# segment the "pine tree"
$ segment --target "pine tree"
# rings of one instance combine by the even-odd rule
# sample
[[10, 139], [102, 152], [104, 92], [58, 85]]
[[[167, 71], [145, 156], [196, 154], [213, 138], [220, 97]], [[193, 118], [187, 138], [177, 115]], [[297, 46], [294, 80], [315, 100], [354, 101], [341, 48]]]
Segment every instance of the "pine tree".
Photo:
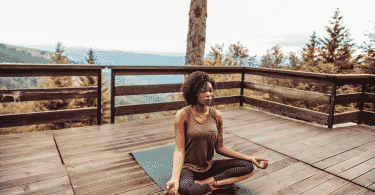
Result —
[[[361, 68], [361, 72], [365, 74], [375, 74], [375, 26], [374, 28], [374, 32], [372, 33], [368, 32], [364, 34], [369, 38], [369, 42], [368, 43], [364, 42], [360, 47], [363, 51], [360, 57], [363, 58], [363, 62], [362, 60], [363, 65]], [[368, 110], [374, 112], [375, 112], [375, 104], [373, 103], [368, 103], [364, 104], [364, 110]], [[367, 92], [370, 93], [375, 93], [375, 83], [370, 83], [367, 87]]]
[[318, 53], [317, 55], [319, 44], [320, 44], [317, 36], [315, 31], [313, 31], [313, 33], [311, 36], [310, 43], [307, 43], [306, 46], [301, 53], [303, 62], [308, 64], [310, 66], [316, 66], [318, 63]]
[[357, 62], [354, 60], [352, 60], [352, 55], [354, 52], [353, 48], [355, 44], [350, 42], [354, 41], [350, 37], [348, 29], [340, 23], [343, 17], [339, 15], [340, 13], [339, 9], [337, 9], [332, 17], [334, 21], [329, 21], [333, 27], [326, 26], [326, 29], [329, 35], [329, 38], [319, 39], [322, 43], [321, 52], [320, 50], [320, 55], [325, 63], [331, 63], [338, 67], [338, 73], [347, 73], [353, 71], [354, 66]]
[[[373, 33], [368, 32], [365, 34], [369, 39], [369, 43], [364, 42], [363, 45], [360, 46], [361, 49], [363, 49], [363, 53], [361, 56], [362, 59], [363, 57], [363, 65], [362, 70], [364, 74], [375, 74], [375, 46], [374, 48], [375, 40], [375, 32]], [[375, 31], [375, 26], [374, 29]]]
[[94, 56], [94, 53], [92, 49], [91, 50], [91, 46], [90, 49], [88, 53], [89, 57], [90, 58], [85, 58], [89, 65], [90, 64], [95, 64], [96, 59], [97, 60]]
[[[284, 62], [285, 58], [284, 54], [283, 54], [279, 45], [277, 45], [268, 50], [267, 49], [267, 54], [263, 56], [262, 57], [260, 64], [260, 68], [281, 69], [281, 64]], [[266, 84], [279, 86], [279, 80], [274, 78], [264, 77], [263, 82]]]
[[[74, 109], [74, 99], [56, 99], [58, 100], [53, 100], [37, 101], [33, 107], [34, 112], [41, 112], [46, 111], [57, 110]], [[53, 77], [45, 77], [39, 81], [38, 88], [53, 88], [72, 87], [74, 83], [71, 76], [55, 76]], [[52, 64], [67, 64], [69, 60], [62, 55], [64, 51], [62, 47], [62, 43], [58, 41], [57, 45], [55, 55], [50, 57], [53, 59], [48, 61]], [[67, 121], [67, 122], [50, 123], [45, 125], [45, 129], [60, 129], [72, 127], [73, 125], [72, 123]], [[43, 129], [42, 125], [37, 125], [36, 129], [41, 130]]]
[[281, 63], [284, 62], [285, 58], [284, 54], [283, 54], [279, 45], [277, 45], [273, 47], [272, 46], [271, 50], [267, 50], [267, 54], [264, 56], [262, 56], [260, 67], [265, 68], [280, 69], [281, 67]]
[[[102, 116], [101, 117], [101, 124], [109, 124], [110, 122], [110, 96], [109, 87], [105, 88], [103, 87], [106, 83], [105, 81], [103, 84], [102, 82], [101, 96], [102, 94], [101, 102], [102, 106], [101, 111]], [[79, 108], [92, 107], [97, 107], [97, 99], [95, 98], [83, 98], [81, 99], [80, 99], [75, 102], [75, 106]], [[94, 76], [81, 76], [79, 77], [80, 81], [80, 86], [83, 87], [87, 87], [98, 86], [98, 79]], [[87, 53], [89, 57], [90, 58], [86, 58], [87, 63], [90, 64], [94, 65], [96, 60], [93, 50], [90, 48], [89, 52]], [[88, 125], [95, 125], [96, 123], [96, 119], [90, 119], [83, 122], [83, 125], [87, 126]], [[102, 74], [102, 81], [104, 81], [104, 74]]]

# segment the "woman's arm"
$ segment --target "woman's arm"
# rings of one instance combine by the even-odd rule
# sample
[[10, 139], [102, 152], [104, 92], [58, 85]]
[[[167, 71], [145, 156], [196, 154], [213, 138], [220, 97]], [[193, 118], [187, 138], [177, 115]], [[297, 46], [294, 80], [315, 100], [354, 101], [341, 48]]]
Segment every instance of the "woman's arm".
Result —
[[185, 111], [184, 109], [177, 112], [174, 123], [175, 137], [175, 150], [173, 158], [173, 163], [171, 179], [175, 179], [175, 181], [179, 181], [182, 168], [184, 162], [185, 154], [185, 146], [184, 148], [185, 143], [184, 126], [184, 122], [187, 118], [187, 116]]
[[259, 167], [264, 167], [257, 161], [261, 160], [265, 160], [264, 159], [256, 157], [245, 155], [232, 150], [228, 148], [223, 145], [223, 121], [221, 112], [217, 111], [217, 115], [218, 125], [217, 124], [218, 130], [218, 137], [216, 145], [216, 153], [227, 157], [232, 158], [247, 160], [252, 161], [255, 165]]

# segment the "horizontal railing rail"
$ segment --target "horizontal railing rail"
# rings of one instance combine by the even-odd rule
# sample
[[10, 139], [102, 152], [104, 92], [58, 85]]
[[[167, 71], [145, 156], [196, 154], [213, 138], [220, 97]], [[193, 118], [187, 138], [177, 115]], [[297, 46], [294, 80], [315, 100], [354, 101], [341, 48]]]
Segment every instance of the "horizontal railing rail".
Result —
[[[364, 103], [375, 103], [375, 94], [367, 92], [366, 85], [375, 83], [375, 75], [346, 75], [315, 73], [264, 68], [244, 67], [218, 67], [196, 66], [108, 66], [111, 70], [111, 123], [115, 122], [115, 117], [120, 116], [163, 111], [179, 110], [188, 104], [184, 101], [119, 106], [115, 106], [115, 100], [116, 96], [152, 94], [181, 92], [182, 83], [174, 84], [116, 86], [115, 77], [125, 75], [174, 75], [179, 74], [186, 75], [199, 70], [211, 74], [241, 74], [241, 81], [217, 82], [217, 89], [240, 89], [240, 94], [229, 97], [216, 97], [212, 105], [239, 103], [242, 107], [244, 103], [269, 110], [274, 113], [315, 121], [327, 125], [329, 129], [335, 124], [358, 121], [357, 124], [375, 122], [375, 113], [363, 110]], [[56, 65], [0, 64], [0, 77], [9, 77], [50, 76], [97, 76], [99, 83], [97, 87], [73, 88], [41, 89], [0, 90], [0, 94], [6, 94], [0, 102], [49, 100], [58, 99], [89, 98], [98, 98], [98, 108], [89, 108], [53, 111], [34, 113], [0, 115], [1, 127], [5, 127], [47, 123], [91, 118], [96, 116], [100, 126], [101, 106], [101, 70], [106, 66], [86, 65]], [[256, 75], [276, 78], [297, 80], [303, 82], [327, 85], [330, 89], [328, 94], [245, 81], [245, 75]], [[294, 100], [308, 101], [329, 106], [329, 113], [323, 113], [266, 100], [244, 96], [244, 89], [268, 93]], [[349, 94], [336, 94], [336, 87], [348, 84], [362, 84], [362, 92]], [[359, 110], [345, 113], [334, 114], [335, 104], [345, 104], [354, 102], [360, 102]]]
[[101, 69], [105, 68], [105, 66], [90, 65], [58, 65], [50, 64], [46, 65], [24, 64], [0, 64], [0, 77], [33, 77], [56, 76], [96, 76], [98, 80], [98, 86], [94, 87], [74, 88], [62, 88], [40, 89], [26, 89], [4, 90], [0, 90], [0, 103], [12, 102], [50, 100], [63, 99], [93, 98], [97, 98], [97, 106], [98, 107], [50, 111], [36, 112], [31, 113], [7, 114], [0, 115], [0, 128], [19, 126], [40, 124], [70, 121], [83, 120], [97, 118], [97, 124], [101, 125]]
[[[189, 74], [195, 71], [203, 71], [209, 74], [242, 74], [242, 81], [219, 82], [216, 89], [222, 89], [241, 88], [239, 96], [215, 98], [213, 105], [240, 103], [241, 107], [245, 103], [251, 105], [264, 108], [278, 114], [284, 114], [291, 117], [296, 117], [308, 120], [316, 121], [326, 125], [330, 128], [335, 124], [357, 120], [358, 123], [375, 120], [375, 113], [363, 111], [363, 102], [375, 103], [373, 94], [363, 92], [355, 94], [344, 94], [336, 95], [336, 87], [348, 84], [362, 84], [364, 87], [367, 84], [375, 83], [375, 75], [349, 75], [329, 74], [315, 73], [296, 71], [248, 67], [217, 67], [195, 66], [167, 66], [163, 67], [147, 66], [110, 66], [112, 71], [111, 82], [112, 86], [111, 103], [111, 123], [114, 123], [114, 117], [118, 116], [162, 111], [177, 110], [187, 105], [185, 101], [159, 103], [121, 106], [114, 107], [115, 96], [152, 94], [161, 93], [181, 92], [181, 84], [144, 85], [128, 86], [119, 86], [115, 87], [115, 76], [126, 75], [160, 75]], [[254, 75], [265, 76], [274, 78], [291, 79], [311, 83], [328, 85], [331, 89], [329, 94], [320, 93], [257, 83], [249, 82], [244, 80], [244, 75]], [[267, 93], [272, 93], [294, 100], [298, 100], [309, 101], [330, 106], [329, 113], [323, 113], [275, 102], [244, 96], [243, 89], [255, 90]], [[334, 108], [336, 104], [342, 104], [349, 102], [360, 102], [362, 106], [359, 111], [347, 113], [334, 114]]]

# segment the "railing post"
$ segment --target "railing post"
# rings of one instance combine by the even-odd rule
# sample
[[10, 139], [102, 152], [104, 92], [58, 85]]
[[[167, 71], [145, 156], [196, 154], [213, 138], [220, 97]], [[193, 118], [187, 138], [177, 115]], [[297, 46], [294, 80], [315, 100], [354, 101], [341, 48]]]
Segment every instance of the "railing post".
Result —
[[111, 124], [114, 124], [115, 114], [115, 69], [111, 69]]
[[363, 115], [363, 109], [365, 98], [366, 92], [366, 88], [367, 82], [364, 82], [360, 85], [362, 85], [362, 89], [360, 99], [359, 109], [359, 113], [358, 118], [357, 125], [360, 125], [361, 123], [361, 115]]
[[244, 85], [245, 87], [244, 83], [245, 77], [245, 72], [242, 72], [241, 80], [241, 84], [240, 87], [241, 85], [240, 94], [240, 107], [244, 106], [243, 105], [244, 99], [243, 95], [244, 97]]
[[328, 128], [332, 130], [334, 117], [335, 105], [336, 88], [336, 80], [334, 77], [334, 79], [331, 86], [332, 86], [331, 88], [330, 105], [329, 114], [327, 124], [328, 122]]
[[98, 82], [97, 97], [97, 125], [101, 125], [101, 107], [102, 99], [101, 92], [102, 84], [102, 80], [101, 69], [99, 69], [97, 74], [98, 80], [97, 78]]

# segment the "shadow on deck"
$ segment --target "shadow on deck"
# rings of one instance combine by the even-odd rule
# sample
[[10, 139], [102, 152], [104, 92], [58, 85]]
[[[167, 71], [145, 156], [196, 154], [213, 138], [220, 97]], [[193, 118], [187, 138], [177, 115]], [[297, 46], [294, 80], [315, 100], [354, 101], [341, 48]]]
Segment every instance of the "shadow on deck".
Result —
[[[132, 151], [174, 144], [173, 116], [165, 118], [71, 129], [5, 136], [0, 136], [0, 194], [111, 194], [162, 194], [161, 190], [151, 178], [147, 175], [130, 154]], [[255, 175], [241, 183], [259, 194], [351, 194], [375, 194], [375, 129], [366, 125], [358, 125], [339, 127], [330, 130], [323, 126], [315, 125], [292, 119], [247, 108], [221, 110], [224, 118], [224, 144], [233, 150], [250, 155], [268, 159], [269, 163], [267, 170], [255, 169]], [[216, 154], [215, 159], [226, 159]]]

